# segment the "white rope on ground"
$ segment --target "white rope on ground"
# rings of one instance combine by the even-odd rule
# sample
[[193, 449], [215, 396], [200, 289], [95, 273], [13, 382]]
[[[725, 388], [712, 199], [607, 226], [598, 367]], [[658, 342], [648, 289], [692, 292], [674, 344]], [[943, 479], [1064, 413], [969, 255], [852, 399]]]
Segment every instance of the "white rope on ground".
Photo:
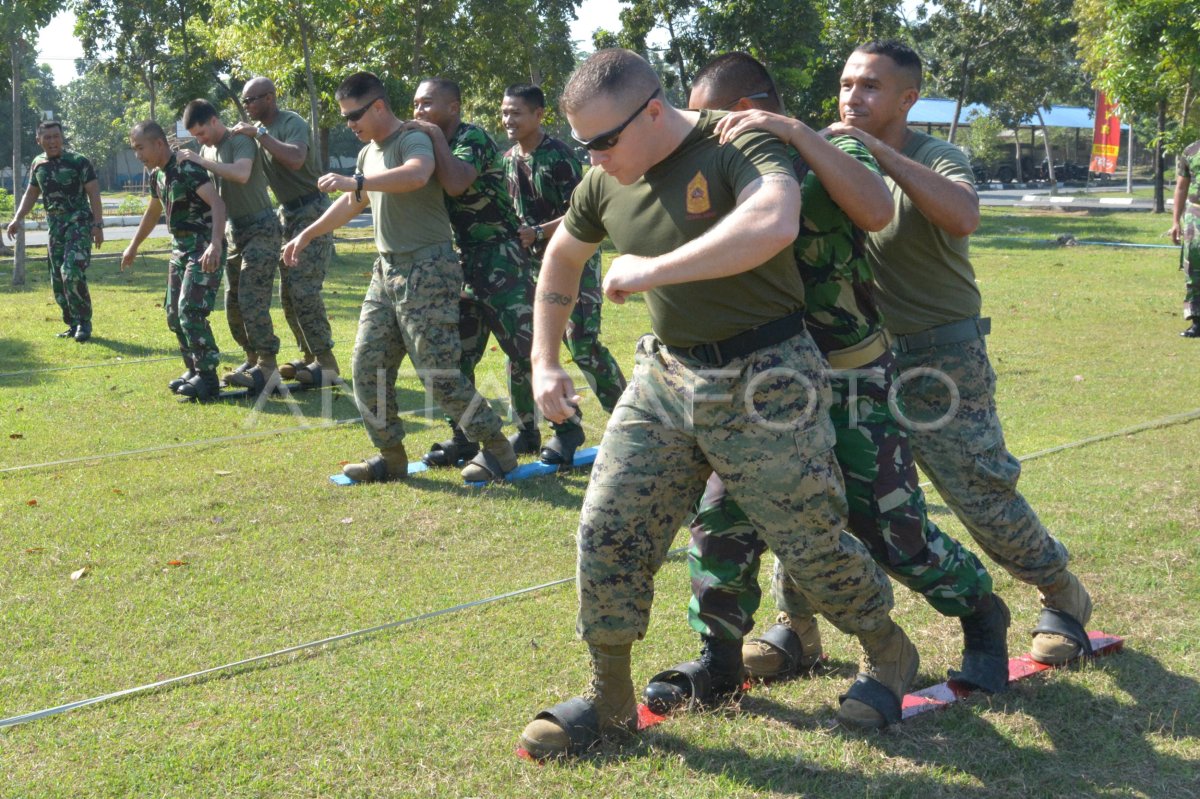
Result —
[[285, 655], [332, 644], [347, 639], [369, 635], [519, 596], [524, 594], [575, 581], [573, 576], [503, 594], [421, 614], [397, 621], [334, 636], [261, 655], [132, 688], [0, 720], [0, 729], [18, 725], [98, 703], [167, 687], [183, 682], [242, 667]]
[[[0, 730], [91, 705], [166, 687], [285, 655], [328, 645], [340, 641], [372, 634], [500, 601], [541, 590], [573, 582], [576, 577], [566, 577], [538, 585], [426, 613], [396, 621], [286, 648], [265, 654], [132, 688], [0, 720]], [[1024, 461], [1113, 438], [1186, 422], [1200, 417], [1200, 408], [1192, 411], [1167, 417], [1120, 430], [1037, 451], [1018, 459]], [[667, 558], [686, 552], [684, 547], [669, 550]]]

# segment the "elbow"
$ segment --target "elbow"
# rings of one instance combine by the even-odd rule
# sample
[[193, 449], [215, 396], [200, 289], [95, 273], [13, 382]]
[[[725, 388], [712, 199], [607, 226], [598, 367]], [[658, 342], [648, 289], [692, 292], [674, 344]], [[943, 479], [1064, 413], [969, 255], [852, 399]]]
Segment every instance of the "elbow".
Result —
[[946, 230], [950, 235], [960, 238], [964, 238], [974, 233], [980, 224], [980, 214], [977, 207], [972, 209], [965, 209], [952, 223]]
[[772, 255], [792, 245], [800, 232], [799, 221], [799, 214], [777, 219], [764, 234], [763, 238], [770, 243]]
[[859, 225], [862, 229], [868, 232], [877, 232], [882, 230], [888, 226], [893, 219], [894, 209], [890, 199], [887, 204], [871, 208], [869, 212]]

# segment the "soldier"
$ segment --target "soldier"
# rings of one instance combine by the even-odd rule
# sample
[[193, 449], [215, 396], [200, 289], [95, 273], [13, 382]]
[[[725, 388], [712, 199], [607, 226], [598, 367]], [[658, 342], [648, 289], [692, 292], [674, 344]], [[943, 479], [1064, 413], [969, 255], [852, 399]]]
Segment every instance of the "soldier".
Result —
[[231, 335], [245, 351], [245, 361], [224, 377], [227, 384], [247, 388], [254, 394], [279, 381], [277, 359], [280, 343], [274, 332], [270, 311], [276, 267], [282, 239], [282, 228], [272, 209], [262, 159], [258, 149], [249, 138], [234, 135], [223, 123], [214, 107], [207, 100], [199, 99], [188, 103], [183, 114], [184, 125], [202, 146], [199, 155], [189, 150], [179, 150], [179, 161], [193, 161], [210, 172], [227, 207], [227, 235], [231, 245], [226, 264], [225, 308]]
[[[277, 108], [275, 85], [266, 77], [256, 77], [245, 84], [241, 100], [248, 115], [259, 124], [240, 122], [232, 128], [233, 133], [250, 137], [258, 142], [267, 179], [278, 203], [284, 240], [289, 240], [318, 218], [329, 206], [328, 197], [316, 188], [320, 170], [317, 148], [310, 145], [310, 127], [298, 113]], [[341, 372], [333, 350], [334, 343], [322, 294], [323, 285], [333, 251], [333, 234], [327, 234], [315, 240], [303, 250], [296, 266], [289, 268], [280, 260], [280, 298], [285, 318], [303, 354], [302, 359], [280, 364], [279, 371], [284, 379], [319, 385], [331, 383]]]
[[874, 272], [878, 297], [897, 361], [900, 402], [916, 462], [985, 553], [1021, 582], [1037, 586], [1043, 607], [1034, 631], [1031, 654], [1039, 662], [1059, 665], [1091, 650], [1085, 629], [1093, 608], [1087, 590], [1068, 568], [1068, 551], [1051, 535], [1016, 487], [1021, 465], [1007, 450], [995, 403], [995, 380], [984, 338], [990, 330], [990, 319], [980, 319], [981, 297], [968, 254], [968, 238], [980, 219], [972, 171], [965, 155], [956, 147], [907, 127], [907, 114], [919, 96], [923, 68], [918, 54], [902, 43], [891, 41], [863, 44], [852, 53], [841, 74], [839, 104], [842, 121], [831, 126], [832, 132], [858, 137], [879, 163], [894, 197], [895, 217], [887, 227], [867, 236], [867, 256]]
[[[929, 520], [906, 434], [889, 408], [888, 399], [895, 373], [895, 360], [886, 346], [880, 314], [872, 298], [872, 274], [865, 255], [863, 229], [880, 230], [892, 220], [892, 201], [875, 161], [856, 138], [843, 135], [827, 140], [801, 122], [784, 116], [774, 81], [762, 65], [746, 53], [729, 53], [704, 66], [694, 78], [689, 107], [734, 110], [717, 125], [725, 142], [751, 129], [766, 129], [792, 146], [793, 164], [802, 183], [800, 233], [792, 247], [804, 283], [808, 330], [830, 364], [833, 399], [830, 410], [837, 437], [834, 451], [845, 483], [849, 509], [847, 529], [862, 541], [882, 568], [944, 615], [960, 618], [966, 644], [957, 680], [992, 692], [1004, 689], [1008, 678], [1007, 607], [992, 591], [992, 580], [977, 557]], [[725, 641], [738, 641], [749, 631], [760, 595], [756, 578], [763, 544], [716, 474], [712, 476], [693, 524], [689, 561], [694, 596], [688, 619], [705, 642], [699, 663], [676, 667], [673, 672], [684, 676], [698, 668], [708, 671], [711, 696], [695, 697], [709, 703], [737, 692], [742, 682], [742, 661]], [[742, 650], [746, 668], [754, 678], [789, 676], [816, 665], [822, 654], [817, 622], [804, 595], [784, 584], [790, 580], [777, 562], [774, 579], [781, 614], [777, 624]], [[653, 678], [647, 696], [677, 701], [692, 691], [693, 681]]]
[[1183, 315], [1186, 320], [1191, 320], [1191, 325], [1179, 334], [1187, 338], [1200, 338], [1200, 229], [1200, 193], [1188, 195], [1193, 175], [1200, 170], [1200, 140], [1188, 146], [1177, 160], [1177, 181], [1174, 194], [1173, 225], [1169, 231], [1174, 245], [1182, 244], [1181, 257], [1181, 269], [1185, 269], [1186, 283]]
[[58, 121], [46, 120], [38, 124], [36, 139], [44, 153], [34, 158], [30, 167], [29, 182], [20, 204], [6, 230], [9, 237], [15, 239], [24, 218], [40, 195], [49, 223], [48, 263], [55, 300], [61, 310], [63, 322], [69, 327], [57, 335], [61, 338], [72, 338], [81, 343], [89, 339], [92, 332], [92, 305], [86, 278], [93, 243], [98, 249], [103, 244], [103, 217], [97, 176], [91, 162], [85, 157], [65, 149], [62, 127]]
[[[508, 191], [522, 225], [517, 229], [521, 245], [530, 251], [535, 285], [547, 242], [559, 225], [569, 205], [570, 196], [582, 178], [581, 166], [568, 146], [545, 132], [542, 126], [545, 104], [544, 92], [539, 88], [528, 84], [514, 84], [505, 90], [501, 109], [503, 125], [514, 144], [503, 156]], [[615, 359], [599, 340], [603, 294], [601, 290], [601, 258], [598, 250], [589, 260], [583, 272], [579, 296], [568, 323], [564, 340], [571, 358], [584, 374], [602, 407], [611, 414], [625, 386], [625, 380]]]
[[403, 443], [405, 431], [397, 411], [394, 385], [402, 359], [408, 354], [430, 394], [481, 449], [463, 471], [464, 479], [476, 481], [500, 480], [518, 461], [495, 413], [460, 372], [461, 347], [457, 330], [458, 306], [463, 274], [450, 242], [449, 220], [440, 187], [432, 179], [435, 161], [429, 137], [423, 131], [406, 129], [390, 108], [383, 83], [372, 73], [358, 72], [345, 79], [334, 94], [349, 129], [365, 144], [358, 156], [356, 173], [352, 177], [329, 173], [317, 180], [320, 191], [345, 191], [319, 218], [284, 245], [283, 258], [292, 267], [311, 243], [348, 222], [370, 205], [378, 254], [363, 304], [352, 359], [353, 390], [369, 436], [381, 453], [343, 468], [344, 474], [359, 482], [405, 479], [409, 460]]
[[829, 389], [819, 352], [803, 326], [803, 288], [789, 248], [797, 235], [801, 195], [785, 148], [775, 137], [751, 132], [722, 147], [715, 132], [718, 114], [678, 110], [665, 101], [657, 74], [645, 60], [625, 49], [597, 51], [571, 76], [560, 102], [577, 138], [589, 151], [593, 166], [572, 196], [570, 209], [545, 254], [535, 309], [535, 398], [549, 420], [570, 416], [575, 388], [558, 361], [561, 342], [585, 263], [607, 234], [619, 252], [604, 280], [605, 297], [618, 303], [644, 291], [654, 333], [638, 341], [635, 372], [609, 422], [585, 497], [578, 533], [579, 633], [589, 646], [593, 676], [586, 694], [540, 713], [521, 734], [521, 745], [541, 758], [587, 747], [605, 732], [634, 729], [636, 712], [630, 669], [631, 644], [647, 632], [654, 580], [675, 532], [714, 468], [791, 575], [802, 583], [812, 602], [841, 629], [860, 638], [867, 656], [837, 715], [847, 723], [874, 728], [895, 718], [920, 661], [909, 639], [891, 619], [891, 587], [860, 544], [840, 533], [847, 509], [833, 450], [834, 432], [827, 414]]
[[186, 371], [167, 386], [174, 392], [202, 402], [217, 398], [220, 388], [216, 370], [220, 354], [208, 320], [213, 307], [226, 255], [223, 236], [226, 208], [207, 172], [195, 162], [180, 160], [168, 144], [164, 131], [156, 122], [148, 120], [135, 125], [130, 132], [131, 145], [139, 161], [151, 171], [151, 198], [134, 237], [122, 254], [121, 271], [131, 268], [140, 245], [156, 226], [165, 206], [167, 224], [173, 239], [172, 256], [169, 262], [165, 305], [168, 327], [177, 336]]
[[[461, 121], [459, 85], [445, 78], [433, 78], [420, 83], [413, 101], [415, 120], [406, 124], [425, 131], [433, 141], [437, 165], [437, 178], [443, 189], [464, 271], [463, 305], [460, 310], [460, 332], [463, 342], [463, 373], [473, 381], [475, 367], [484, 355], [490, 330], [508, 358], [509, 392], [520, 432], [510, 438], [517, 453], [536, 452], [540, 437], [529, 379], [532, 332], [533, 277], [531, 260], [518, 239], [519, 222], [506, 187], [500, 150], [483, 128]], [[576, 419], [554, 425], [555, 434], [539, 454], [546, 463], [570, 464], [585, 435]], [[450, 465], [473, 454], [475, 449], [456, 428], [451, 440], [436, 444], [424, 459], [433, 466]]]

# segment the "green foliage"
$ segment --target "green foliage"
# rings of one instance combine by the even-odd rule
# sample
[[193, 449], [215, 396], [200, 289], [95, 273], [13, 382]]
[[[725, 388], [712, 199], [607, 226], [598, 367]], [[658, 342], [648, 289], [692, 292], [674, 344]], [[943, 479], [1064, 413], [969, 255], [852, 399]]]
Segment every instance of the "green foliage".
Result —
[[12, 193], [3, 188], [0, 188], [0, 219], [5, 220], [10, 220], [15, 210], [15, 201]]
[[137, 216], [142, 214], [146, 211], [147, 203], [145, 197], [132, 194], [126, 194], [122, 199], [117, 209], [118, 214], [124, 216]]
[[1005, 149], [1000, 140], [1001, 133], [1005, 130], [1005, 126], [997, 116], [990, 114], [985, 115], [976, 113], [972, 113], [968, 118], [969, 125], [961, 143], [971, 158], [990, 163], [1001, 157]]

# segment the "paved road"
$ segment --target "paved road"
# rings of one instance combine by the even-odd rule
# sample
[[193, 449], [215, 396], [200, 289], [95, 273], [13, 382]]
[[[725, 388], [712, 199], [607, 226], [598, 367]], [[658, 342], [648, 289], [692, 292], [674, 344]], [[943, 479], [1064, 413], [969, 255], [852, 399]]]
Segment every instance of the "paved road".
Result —
[[[137, 224], [121, 224], [129, 218], [115, 217], [106, 217], [105, 238], [105, 245], [99, 252], [108, 252], [119, 251], [112, 248], [108, 242], [132, 239], [137, 229]], [[48, 240], [48, 233], [44, 230], [27, 230], [25, 234], [26, 245], [30, 247], [46, 247]], [[369, 228], [372, 223], [370, 214], [361, 214], [345, 226], [349, 228]], [[169, 237], [169, 232], [165, 224], [160, 224], [154, 228], [151, 237], [164, 238]], [[11, 241], [5, 237], [5, 245], [11, 246]], [[117, 224], [108, 224], [110, 220]]]

